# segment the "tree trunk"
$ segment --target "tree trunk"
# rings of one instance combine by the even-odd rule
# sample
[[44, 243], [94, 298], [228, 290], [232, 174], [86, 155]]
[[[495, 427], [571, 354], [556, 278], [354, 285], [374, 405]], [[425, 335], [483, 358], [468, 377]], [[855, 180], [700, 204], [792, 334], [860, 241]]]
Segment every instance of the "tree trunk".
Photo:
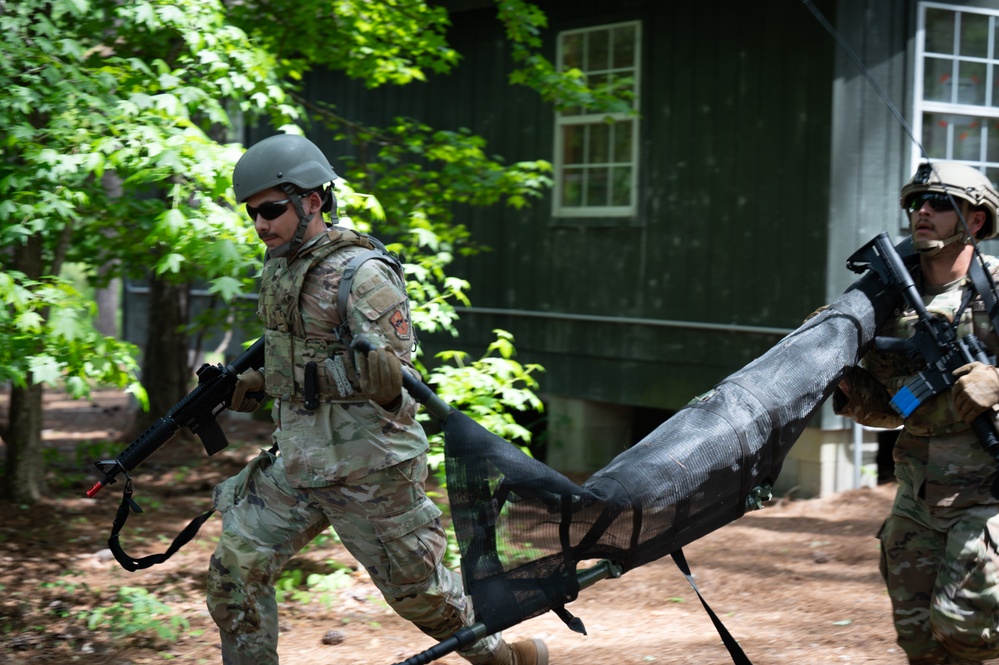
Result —
[[132, 435], [137, 435], [179, 402], [193, 387], [193, 374], [188, 358], [188, 335], [183, 331], [189, 316], [188, 287], [174, 285], [151, 275], [150, 280], [148, 333], [142, 361], [142, 380], [149, 397], [149, 412], [138, 414]]
[[23, 387], [13, 387], [10, 396], [10, 417], [9, 424], [5, 431], [6, 455], [4, 498], [17, 503], [31, 504], [39, 500], [45, 493], [45, 485], [41, 435], [43, 394], [42, 385], [32, 383], [29, 374], [27, 386]]
[[[9, 423], [5, 430], [6, 456], [4, 498], [20, 503], [34, 503], [42, 497], [45, 489], [41, 434], [42, 420], [42, 384], [34, 384], [30, 371], [23, 387], [13, 386], [10, 395]], [[25, 243], [14, 247], [12, 267], [32, 278], [39, 278], [43, 273], [43, 244], [41, 235], [33, 235]], [[47, 319], [48, 311], [42, 310], [41, 315]]]
[[97, 304], [98, 313], [95, 326], [102, 335], [119, 338], [118, 314], [120, 307], [120, 298], [121, 280], [116, 278], [110, 281], [107, 287], [95, 289], [95, 300]]

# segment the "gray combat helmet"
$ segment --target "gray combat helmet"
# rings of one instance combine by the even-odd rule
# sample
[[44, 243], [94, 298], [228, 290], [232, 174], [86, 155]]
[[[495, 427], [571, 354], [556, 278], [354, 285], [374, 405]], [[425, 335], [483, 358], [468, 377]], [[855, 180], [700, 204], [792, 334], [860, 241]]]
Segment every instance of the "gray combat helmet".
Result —
[[290, 185], [304, 191], [314, 190], [338, 178], [326, 157], [316, 145], [304, 137], [290, 134], [280, 134], [266, 138], [250, 147], [238, 161], [233, 172], [233, 185], [238, 203], [243, 203], [251, 196], [272, 187], [280, 187], [286, 191]]
[[310, 220], [304, 213], [299, 192], [319, 191], [323, 201], [322, 211], [335, 213], [336, 203], [332, 191], [324, 189], [325, 185], [338, 178], [326, 157], [316, 145], [304, 137], [291, 134], [279, 134], [264, 139], [250, 147], [240, 158], [234, 168], [232, 181], [237, 202], [242, 203], [255, 194], [274, 187], [280, 188], [289, 196], [299, 217], [299, 223], [294, 237], [290, 242], [267, 252], [269, 257], [278, 257], [292, 255], [301, 247], [303, 234]]

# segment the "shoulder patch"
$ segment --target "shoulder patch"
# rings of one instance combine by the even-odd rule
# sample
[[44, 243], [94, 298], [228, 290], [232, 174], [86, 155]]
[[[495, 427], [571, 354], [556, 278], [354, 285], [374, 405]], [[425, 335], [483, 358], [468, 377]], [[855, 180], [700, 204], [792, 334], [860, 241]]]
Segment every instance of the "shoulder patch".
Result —
[[397, 309], [389, 316], [389, 322], [396, 333], [401, 339], [408, 339], [410, 334], [410, 323], [408, 318], [402, 310], [403, 309]]

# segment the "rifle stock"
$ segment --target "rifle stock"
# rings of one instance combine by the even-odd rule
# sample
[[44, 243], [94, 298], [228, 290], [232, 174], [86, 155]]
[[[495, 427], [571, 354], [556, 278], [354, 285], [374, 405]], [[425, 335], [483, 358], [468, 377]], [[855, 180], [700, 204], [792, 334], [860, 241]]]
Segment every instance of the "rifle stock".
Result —
[[226, 447], [228, 442], [222, 429], [216, 419], [219, 413], [228, 407], [238, 375], [247, 370], [262, 367], [264, 360], [264, 341], [262, 337], [227, 366], [205, 364], [198, 371], [198, 385], [165, 415], [156, 421], [134, 440], [114, 459], [95, 462], [102, 476], [87, 493], [92, 499], [104, 486], [114, 483], [119, 474], [132, 471], [172, 438], [181, 427], [187, 427], [200, 438], [208, 455], [213, 455]]

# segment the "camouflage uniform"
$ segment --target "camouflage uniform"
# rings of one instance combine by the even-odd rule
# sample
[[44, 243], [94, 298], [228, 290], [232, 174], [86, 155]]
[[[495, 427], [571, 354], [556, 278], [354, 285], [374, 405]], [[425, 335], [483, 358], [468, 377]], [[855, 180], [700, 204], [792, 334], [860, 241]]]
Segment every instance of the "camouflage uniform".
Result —
[[[351, 356], [332, 331], [341, 323], [336, 310], [337, 291], [348, 260], [367, 249], [365, 237], [348, 230], [336, 227], [313, 238], [292, 258], [270, 258], [265, 265], [258, 313], [266, 326], [265, 369], [267, 392], [275, 398], [272, 415], [277, 426], [272, 439], [281, 453], [263, 452], [238, 474], [215, 489], [214, 503], [223, 516], [223, 533], [210, 563], [207, 586], [209, 611], [220, 629], [224, 664], [277, 664], [278, 627], [274, 583], [286, 561], [332, 524], [343, 544], [367, 571], [393, 610], [436, 639], [443, 639], [474, 620], [470, 599], [463, 594], [460, 577], [442, 565], [447, 540], [440, 519], [441, 512], [425, 494], [428, 442], [415, 418], [417, 403], [404, 391], [399, 409], [393, 413], [367, 400], [360, 391]], [[413, 341], [405, 287], [386, 263], [370, 259], [361, 265], [354, 278], [347, 309], [351, 332], [368, 336], [376, 346], [388, 346], [408, 365]], [[304, 408], [305, 365], [316, 362], [319, 405], [314, 411]], [[501, 638], [494, 634], [460, 653], [473, 662], [488, 660], [497, 649]]]
[[[999, 502], [989, 491], [997, 472], [997, 461], [983, 449], [975, 434], [955, 411], [950, 390], [928, 399], [903, 421], [888, 403], [905, 381], [926, 365], [903, 354], [872, 350], [848, 376], [852, 386], [849, 401], [839, 390], [834, 397], [834, 410], [868, 426], [903, 427], [894, 450], [898, 488], [894, 505], [879, 534], [881, 545], [881, 570], [891, 599], [898, 642], [908, 655], [910, 664], [972, 664], [999, 656]], [[966, 278], [923, 296], [928, 311], [953, 322], [971, 282]], [[999, 341], [977, 297], [961, 314], [958, 333], [961, 337], [973, 331], [995, 354]], [[878, 332], [881, 336], [911, 338], [916, 316], [908, 309]], [[997, 259], [986, 256], [990, 271], [996, 274]]]

